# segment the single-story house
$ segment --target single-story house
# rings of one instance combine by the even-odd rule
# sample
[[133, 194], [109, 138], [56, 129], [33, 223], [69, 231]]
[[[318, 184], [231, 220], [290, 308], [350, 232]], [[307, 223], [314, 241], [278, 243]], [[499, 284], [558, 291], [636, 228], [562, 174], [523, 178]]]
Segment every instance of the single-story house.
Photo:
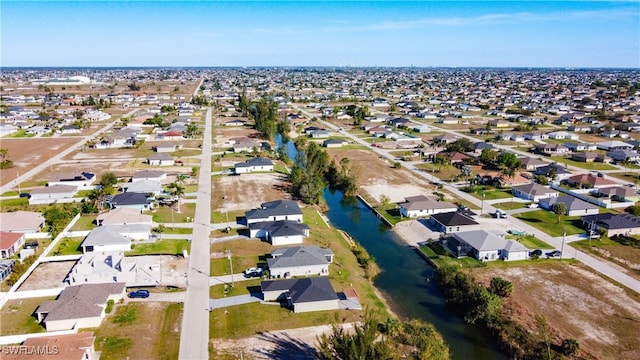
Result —
[[457, 232], [462, 232], [481, 229], [480, 224], [473, 219], [471, 213], [464, 211], [454, 211], [452, 212], [446, 212], [432, 215], [429, 220], [435, 229], [445, 234]]
[[256, 157], [234, 165], [234, 172], [237, 174], [265, 171], [274, 171], [274, 165], [272, 160], [268, 158], [260, 157]]
[[245, 121], [238, 119], [234, 119], [224, 122], [224, 126], [243, 126], [245, 125]]
[[399, 203], [401, 216], [414, 218], [415, 217], [426, 216], [446, 212], [457, 211], [457, 205], [443, 201], [439, 201], [435, 198], [422, 195], [407, 197], [403, 203]]
[[33, 189], [30, 194], [29, 205], [45, 204], [69, 202], [77, 201], [74, 198], [78, 191], [78, 187], [71, 185], [54, 185]]
[[322, 145], [327, 148], [339, 148], [346, 144], [348, 144], [348, 141], [343, 139], [328, 139], [324, 141], [323, 141]]
[[165, 153], [172, 152], [183, 149], [183, 145], [184, 144], [180, 143], [166, 142], [168, 143], [162, 143], [157, 145], [153, 147], [153, 150], [158, 153]]
[[523, 158], [519, 158], [521, 165], [524, 169], [532, 171], [537, 169], [538, 168], [549, 164], [548, 162], [541, 160], [537, 158], [527, 157], [521, 157]]
[[629, 214], [621, 214], [604, 213], [600, 214], [596, 214], [581, 217], [583, 227], [592, 232], [596, 232], [600, 229], [603, 229], [607, 231], [607, 236], [621, 235], [628, 236], [640, 234], [640, 218]]
[[565, 204], [567, 211], [566, 209], [565, 215], [572, 216], [591, 215], [599, 213], [599, 207], [593, 204], [584, 201], [579, 199], [572, 196], [567, 195], [565, 196], [560, 196], [548, 198], [540, 199], [539, 203], [541, 208], [549, 211], [553, 211], [553, 206], [557, 203], [561, 203]]
[[483, 230], [454, 233], [440, 239], [442, 246], [450, 252], [455, 257], [459, 257], [469, 256], [477, 259], [481, 261], [492, 261], [501, 259], [506, 261], [521, 260], [527, 259], [529, 255], [529, 250], [519, 243], [512, 240], [505, 240], [498, 236]]
[[597, 150], [597, 146], [595, 144], [579, 142], [569, 142], [564, 144], [569, 149], [574, 152], [581, 151], [593, 151]]
[[4, 260], [5, 259], [0, 259], [0, 281], [1, 281], [8, 277], [13, 271], [15, 264], [15, 260], [10, 259]]
[[159, 181], [151, 180], [142, 180], [123, 184], [122, 187], [126, 193], [131, 193], [152, 194], [156, 196], [160, 195], [163, 191], [162, 185]]
[[633, 150], [619, 149], [621, 150], [617, 150], [609, 151], [605, 154], [612, 159], [619, 162], [629, 161], [632, 162], [636, 162], [640, 160], [640, 155], [637, 151]]
[[592, 152], [575, 152], [571, 154], [571, 159], [575, 161], [582, 162], [592, 162], [609, 163], [611, 162], [611, 158], [600, 153]]
[[558, 196], [558, 192], [555, 191], [549, 188], [533, 182], [531, 183], [512, 187], [511, 191], [516, 197], [537, 202], [541, 199], [551, 197]]
[[151, 226], [147, 224], [127, 224], [125, 225], [106, 225], [94, 228], [87, 236], [82, 243], [81, 246], [83, 253], [98, 251], [131, 251], [132, 240], [138, 240], [149, 239], [151, 232]]
[[322, 129], [317, 129], [319, 130], [315, 130], [308, 132], [308, 133], [311, 138], [327, 138], [331, 136], [331, 131]]
[[573, 174], [565, 167], [557, 163], [552, 163], [547, 165], [541, 166], [536, 168], [534, 172], [535, 175], [540, 175], [549, 176], [554, 175], [557, 179], [562, 180], [566, 179]]
[[98, 226], [109, 225], [116, 225], [139, 224], [153, 225], [152, 216], [150, 215], [141, 214], [139, 210], [125, 207], [121, 207], [98, 215], [95, 221]]
[[[57, 359], [72, 360], [96, 360], [100, 357], [100, 353], [95, 352], [94, 344], [96, 338], [92, 332], [81, 332], [72, 334], [36, 337], [29, 337], [20, 345], [25, 351], [9, 352], [3, 353], [3, 360], [24, 360], [29, 358], [45, 360], [53, 360]], [[39, 349], [43, 353], [36, 353]]]
[[29, 211], [17, 211], [15, 212], [8, 212], [0, 213], [0, 231], [7, 232], [34, 233], [41, 231], [45, 223], [45, 218], [41, 213]]
[[133, 182], [145, 180], [149, 180], [161, 182], [167, 178], [167, 173], [162, 171], [154, 170], [144, 170], [135, 172], [130, 180]]
[[609, 141], [601, 142], [596, 144], [597, 148], [603, 150], [607, 151], [624, 150], [631, 150], [633, 149], [633, 145], [629, 144], [630, 143], [614, 140], [613, 141]]
[[607, 179], [604, 177], [600, 177], [590, 173], [586, 174], [580, 174], [572, 176], [567, 179], [567, 183], [572, 186], [578, 187], [597, 188], [613, 187], [619, 185], [617, 182]]
[[271, 278], [283, 278], [318, 275], [325, 276], [329, 275], [329, 264], [333, 262], [334, 254], [330, 249], [324, 249], [317, 246], [300, 246], [296, 247], [276, 249], [271, 252], [271, 258], [267, 258], [267, 265]]
[[293, 308], [294, 313], [316, 311], [337, 310], [339, 307], [339, 299], [327, 277], [323, 276], [321, 277], [262, 281], [261, 285], [264, 301], [286, 301], [287, 305]]
[[284, 220], [302, 222], [303, 220], [303, 214], [296, 201], [288, 200], [277, 200], [274, 201], [262, 203], [260, 208], [250, 210], [245, 213], [246, 223], [249, 224], [257, 222], [272, 221]]
[[554, 131], [556, 132], [551, 132], [547, 134], [550, 140], [551, 139], [562, 139], [579, 140], [579, 136], [578, 134], [565, 131]]
[[[443, 144], [447, 144], [452, 143], [458, 139], [458, 137], [454, 135], [448, 133], [444, 133], [446, 134], [438, 135], [433, 137], [432, 140], [434, 143]], [[457, 120], [456, 118], [456, 122], [457, 124]]]
[[164, 154], [154, 154], [146, 158], [146, 160], [149, 165], [156, 166], [173, 166], [175, 163], [175, 158], [171, 156]]
[[635, 188], [627, 187], [615, 186], [617, 187], [610, 187], [598, 189], [598, 194], [602, 196], [606, 196], [611, 199], [615, 201], [624, 201], [635, 202], [640, 201], [640, 196]]
[[255, 238], [261, 238], [271, 242], [272, 245], [277, 246], [297, 244], [303, 243], [304, 238], [309, 236], [309, 228], [306, 224], [299, 222], [287, 220], [280, 220], [274, 221], [255, 222], [248, 224], [250, 237]]
[[87, 172], [81, 172], [79, 173], [71, 173], [59, 174], [54, 176], [47, 182], [47, 186], [60, 185], [67, 185], [79, 187], [90, 187], [96, 179], [95, 174]]
[[491, 144], [486, 142], [477, 142], [473, 144], [474, 151], [472, 151], [476, 154], [481, 154], [483, 150], [488, 149], [492, 150], [496, 148]]
[[40, 305], [35, 311], [38, 322], [43, 323], [47, 331], [53, 331], [77, 329], [82, 328], [98, 328], [105, 315], [106, 304], [108, 300], [118, 301], [124, 297], [126, 287], [124, 283], [105, 283], [103, 284], [88, 284], [66, 287], [56, 300], [47, 301]]
[[8, 258], [12, 256], [22, 247], [25, 241], [25, 234], [16, 232], [8, 232], [0, 231], [0, 258], [4, 259]]
[[77, 261], [67, 275], [63, 282], [71, 286], [83, 284], [119, 283], [123, 283], [129, 286], [133, 286], [158, 285], [160, 275], [153, 266], [138, 264], [139, 257], [131, 256], [125, 256], [123, 251], [118, 250], [114, 251], [97, 251], [84, 253]]
[[111, 208], [117, 208], [126, 207], [135, 209], [141, 212], [145, 210], [151, 209], [153, 206], [152, 199], [147, 196], [148, 195], [143, 193], [129, 192], [119, 194], [115, 195], [109, 202]]
[[550, 144], [539, 144], [534, 147], [534, 152], [541, 154], [552, 156], [566, 154], [570, 152], [569, 148], [561, 144], [552, 143]]

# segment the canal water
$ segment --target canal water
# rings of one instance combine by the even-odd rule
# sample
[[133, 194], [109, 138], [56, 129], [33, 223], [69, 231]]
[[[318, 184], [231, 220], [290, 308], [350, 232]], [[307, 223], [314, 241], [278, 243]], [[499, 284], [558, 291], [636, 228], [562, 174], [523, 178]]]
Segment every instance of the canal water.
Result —
[[[382, 272], [374, 280], [375, 287], [381, 291], [394, 312], [404, 318], [416, 318], [432, 324], [442, 335], [449, 346], [452, 359], [468, 360], [508, 359], [498, 351], [494, 341], [476, 326], [465, 324], [462, 318], [448, 308], [433, 278], [433, 269], [416, 252], [400, 239], [362, 202], [354, 198], [347, 198], [339, 191], [332, 192], [327, 189], [323, 194], [329, 209], [326, 214], [333, 226], [348, 233], [353, 239], [362, 245], [375, 260]], [[283, 143], [281, 135], [276, 135], [276, 147], [286, 146], [289, 159], [296, 159], [297, 150], [293, 141]]]

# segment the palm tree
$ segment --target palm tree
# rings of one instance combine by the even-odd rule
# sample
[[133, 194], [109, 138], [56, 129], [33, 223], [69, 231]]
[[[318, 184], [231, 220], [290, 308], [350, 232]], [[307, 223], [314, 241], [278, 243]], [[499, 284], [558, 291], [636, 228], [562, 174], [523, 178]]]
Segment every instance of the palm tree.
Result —
[[181, 198], [185, 193], [185, 189], [181, 184], [176, 181], [177, 182], [170, 183], [168, 186], [170, 194], [177, 200], [178, 207], [176, 212], [180, 213], [181, 209]]

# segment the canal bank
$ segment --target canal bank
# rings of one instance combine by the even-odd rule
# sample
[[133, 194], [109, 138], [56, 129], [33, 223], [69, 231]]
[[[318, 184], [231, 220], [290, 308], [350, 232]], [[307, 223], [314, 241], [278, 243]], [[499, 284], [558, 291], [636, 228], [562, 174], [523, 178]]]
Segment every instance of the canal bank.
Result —
[[433, 278], [435, 269], [428, 265], [422, 257], [416, 253], [413, 246], [409, 246], [393, 232], [362, 202], [354, 198], [344, 198], [340, 192], [333, 192], [326, 190], [324, 196], [329, 209], [326, 215], [333, 226], [345, 232], [366, 249], [375, 260], [381, 272], [374, 280], [374, 284], [392, 311], [402, 318], [414, 318], [433, 324], [447, 342], [453, 359], [507, 359], [498, 350], [492, 338], [477, 326], [466, 324], [460, 316], [447, 306]]

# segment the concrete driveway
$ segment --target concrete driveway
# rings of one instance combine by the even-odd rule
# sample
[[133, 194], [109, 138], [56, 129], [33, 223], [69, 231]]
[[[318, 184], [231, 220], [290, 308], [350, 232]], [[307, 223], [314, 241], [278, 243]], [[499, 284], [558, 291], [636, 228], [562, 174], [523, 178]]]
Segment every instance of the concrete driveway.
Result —
[[210, 304], [209, 308], [210, 310], [240, 305], [250, 303], [263, 301], [263, 297], [261, 293], [253, 293], [249, 294], [227, 297], [219, 299], [210, 299], [209, 304]]

